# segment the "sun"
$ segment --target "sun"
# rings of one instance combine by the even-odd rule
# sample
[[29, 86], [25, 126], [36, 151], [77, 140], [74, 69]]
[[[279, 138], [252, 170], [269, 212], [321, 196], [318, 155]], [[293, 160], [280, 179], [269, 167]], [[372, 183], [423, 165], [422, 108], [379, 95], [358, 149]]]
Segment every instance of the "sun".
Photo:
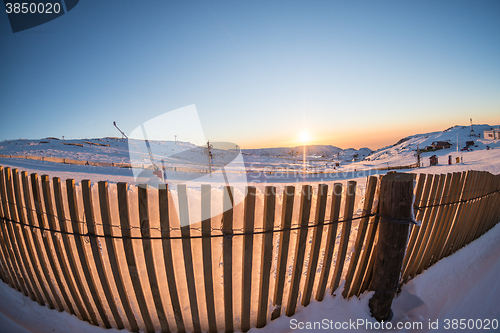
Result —
[[306, 131], [302, 131], [300, 135], [300, 140], [302, 143], [306, 143], [310, 141], [310, 136], [308, 132]]

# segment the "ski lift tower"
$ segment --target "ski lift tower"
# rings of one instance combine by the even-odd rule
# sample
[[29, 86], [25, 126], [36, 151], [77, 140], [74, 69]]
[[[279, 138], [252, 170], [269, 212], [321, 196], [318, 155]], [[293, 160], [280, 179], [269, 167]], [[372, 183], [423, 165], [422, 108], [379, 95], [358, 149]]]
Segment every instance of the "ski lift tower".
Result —
[[472, 118], [470, 118], [470, 125], [471, 129], [470, 134], [471, 137], [475, 137], [476, 136], [474, 131], [473, 129]]

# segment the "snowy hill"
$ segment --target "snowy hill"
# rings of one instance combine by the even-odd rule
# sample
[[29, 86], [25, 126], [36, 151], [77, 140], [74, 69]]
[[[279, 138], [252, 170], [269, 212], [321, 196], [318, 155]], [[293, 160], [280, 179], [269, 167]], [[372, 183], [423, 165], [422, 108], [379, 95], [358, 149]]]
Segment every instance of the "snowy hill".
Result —
[[[367, 148], [344, 150], [338, 147], [326, 145], [306, 145], [306, 162], [303, 161], [303, 147], [252, 149], [245, 149], [235, 165], [241, 169], [244, 163], [246, 170], [252, 174], [252, 180], [258, 182], [279, 182], [306, 181], [310, 178], [316, 181], [320, 180], [313, 177], [314, 173], [328, 174], [334, 178], [349, 171], [377, 170], [412, 165], [417, 162], [416, 150], [418, 146], [421, 152], [421, 167], [429, 168], [429, 156], [437, 155], [439, 162], [432, 171], [419, 169], [423, 172], [438, 172], [434, 169], [446, 166], [446, 172], [468, 169], [484, 169], [497, 174], [495, 158], [500, 147], [500, 140], [484, 139], [484, 131], [499, 126], [481, 125], [474, 125], [475, 136], [470, 136], [470, 126], [454, 126], [442, 131], [414, 135], [403, 138], [393, 145], [382, 148], [374, 152]], [[94, 162], [150, 164], [151, 160], [145, 141], [107, 137], [102, 138], [71, 140], [62, 140], [55, 138], [48, 138], [37, 140], [18, 139], [0, 142], [0, 157], [2, 165], [9, 165], [34, 171], [39, 170], [47, 170], [77, 172], [88, 177], [91, 172], [93, 178], [100, 174], [99, 179], [119, 179], [126, 174], [130, 174], [129, 169], [102, 166], [70, 165], [47, 161], [23, 160], [12, 158], [1, 158], [2, 155], [52, 157]], [[188, 142], [160, 141], [149, 141], [153, 160], [159, 165], [163, 162], [167, 166], [206, 170], [208, 166], [208, 149]], [[213, 143], [212, 152], [212, 168], [227, 165], [239, 154], [236, 145]], [[424, 150], [434, 143], [439, 141], [449, 144], [449, 148], [437, 150]], [[292, 177], [297, 172], [302, 173], [304, 167], [311, 177]], [[462, 151], [468, 141], [474, 142], [466, 151]], [[281, 171], [291, 172], [279, 178], [277, 172]], [[456, 157], [462, 158], [463, 163], [456, 164]], [[448, 166], [448, 160], [450, 156], [454, 166]], [[258, 175], [259, 172], [265, 172], [266, 176]], [[74, 175], [70, 177], [81, 178]]]
[[[442, 131], [414, 135], [403, 138], [393, 145], [382, 148], [374, 152], [365, 158], [365, 165], [379, 165], [383, 163], [391, 165], [409, 165], [416, 162], [416, 156], [417, 146], [421, 153], [422, 159], [435, 155], [446, 159], [449, 154], [454, 158], [459, 156], [464, 148], [464, 151], [485, 150], [489, 148], [496, 148], [500, 147], [500, 140], [490, 140], [483, 137], [483, 131], [498, 128], [498, 126], [482, 125], [473, 125], [475, 136], [471, 136], [471, 130], [470, 126], [454, 126]], [[449, 148], [433, 150], [431, 147], [433, 143], [442, 142], [451, 144]], [[467, 148], [466, 143], [471, 141], [475, 143]], [[424, 165], [429, 164], [424, 159]]]
[[[0, 142], [0, 155], [32, 156], [56, 157], [84, 161], [123, 163], [150, 163], [150, 158], [145, 141], [139, 140], [107, 137], [101, 138], [70, 140], [61, 140], [57, 138], [48, 138], [37, 140], [30, 140], [24, 139], [4, 141]], [[168, 163], [185, 166], [201, 165], [205, 166], [207, 162], [207, 147], [200, 147], [188, 142], [158, 141], [151, 140], [149, 143], [153, 158], [158, 164], [163, 159]], [[214, 147], [212, 152], [214, 164], [226, 164], [234, 155], [234, 151], [222, 146]]]
[[87, 161], [124, 163], [129, 161], [129, 157], [127, 140], [116, 138], [103, 138], [72, 140], [62, 140], [54, 138], [44, 138], [46, 139], [34, 140], [23, 139], [15, 140], [9, 140], [0, 142], [0, 155], [38, 156], [55, 157]]

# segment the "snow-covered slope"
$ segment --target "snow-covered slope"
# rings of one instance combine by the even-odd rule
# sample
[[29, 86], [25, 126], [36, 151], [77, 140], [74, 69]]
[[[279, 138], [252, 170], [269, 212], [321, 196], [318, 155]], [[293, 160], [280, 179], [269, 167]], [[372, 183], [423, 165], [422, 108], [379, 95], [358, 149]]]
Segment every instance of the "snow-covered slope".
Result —
[[116, 138], [104, 138], [73, 140], [61, 140], [53, 138], [44, 138], [46, 139], [34, 140], [23, 139], [0, 141], [0, 155], [40, 156], [55, 157], [87, 161], [124, 163], [128, 162], [129, 157], [127, 140]]
[[[421, 153], [421, 166], [429, 166], [429, 157], [433, 155], [437, 156], [440, 164], [447, 164], [448, 158], [451, 155], [453, 163], [456, 163], [456, 157], [462, 157], [465, 152], [500, 148], [500, 140], [490, 140], [483, 137], [484, 130], [498, 129], [498, 126], [482, 125], [473, 125], [475, 136], [471, 136], [471, 130], [470, 126], [454, 126], [442, 131], [414, 135], [403, 138], [393, 145], [379, 149], [360, 161], [351, 165], [359, 170], [386, 166], [387, 167], [411, 165], [417, 163], [417, 147]], [[428, 149], [434, 142], [445, 142], [450, 144], [449, 148], [436, 150]], [[470, 140], [475, 144], [468, 147], [468, 150], [462, 151]]]
[[[459, 151], [466, 146], [466, 142], [473, 141], [474, 145], [468, 148], [471, 150], [476, 150], [487, 149], [487, 145], [491, 148], [500, 147], [500, 140], [494, 140], [484, 139], [483, 132], [498, 127], [493, 127], [489, 125], [476, 125], [473, 127], [475, 136], [471, 136], [471, 130], [470, 126], [454, 126], [443, 131], [415, 135], [403, 138], [393, 145], [379, 149], [366, 158], [366, 160], [372, 161], [389, 159], [394, 156], [404, 157], [405, 156], [415, 156], [416, 149], [424, 150], [435, 142], [441, 141], [450, 143], [451, 148], [441, 150], [448, 153], [457, 151], [457, 145]], [[441, 153], [438, 150], [432, 154]]]
[[[112, 137], [74, 140], [62, 140], [55, 138], [48, 138], [37, 140], [30, 140], [24, 139], [4, 141], [0, 142], [0, 155], [33, 156], [55, 157], [86, 161], [102, 162], [146, 164], [150, 163], [150, 157], [146, 143], [140, 140], [113, 138]], [[158, 164], [163, 159], [166, 163], [174, 164], [180, 166], [207, 165], [207, 147], [200, 147], [188, 142], [158, 141], [151, 140], [149, 143], [153, 158]], [[225, 164], [235, 156], [233, 147], [216, 146], [212, 150], [213, 164]]]

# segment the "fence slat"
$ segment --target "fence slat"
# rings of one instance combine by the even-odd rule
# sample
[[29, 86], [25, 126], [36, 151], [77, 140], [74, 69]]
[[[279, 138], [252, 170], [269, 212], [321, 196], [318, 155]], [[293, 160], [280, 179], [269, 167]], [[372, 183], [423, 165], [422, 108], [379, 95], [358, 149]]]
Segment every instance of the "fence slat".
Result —
[[203, 266], [204, 278], [205, 294], [207, 313], [209, 328], [209, 332], [217, 332], [217, 328], [215, 308], [213, 277], [212, 264], [212, 251], [211, 247], [212, 239], [210, 238], [211, 232], [211, 185], [201, 185], [201, 205], [202, 227], [202, 235], [205, 236], [202, 240], [202, 246]]
[[334, 273], [331, 284], [331, 290], [332, 296], [339, 285], [342, 273], [348, 245], [351, 228], [355, 200], [356, 186], [357, 183], [354, 181], [349, 181], [347, 185], [346, 194], [344, 216], [345, 221], [342, 225], [342, 231], [336, 263]]
[[[70, 275], [70, 273], [65, 260], [63, 257], [64, 250], [55, 232], [50, 232], [53, 246], [55, 251], [57, 260], [59, 264], [59, 267], [62, 273], [62, 280], [66, 285], [73, 300], [77, 306], [79, 313], [84, 313], [81, 303]], [[56, 230], [55, 223], [55, 216], [52, 201], [52, 197], [50, 187], [50, 181], [48, 175], [42, 175], [41, 179], [42, 181], [42, 187], [45, 209], [45, 214], [48, 223], [49, 229]], [[68, 297], [67, 303], [70, 314], [75, 314], [72, 304]]]
[[[17, 290], [23, 292], [26, 296], [27, 293], [22, 282], [22, 279], [19, 275], [18, 266], [15, 260], [13, 250], [12, 240], [9, 236], [8, 231], [8, 227], [6, 223], [2, 223], [2, 228], [3, 240], [2, 244], [5, 255], [9, 269], [9, 271], [13, 285]], [[2, 203], [3, 211], [3, 215], [5, 219], [10, 219], [10, 214], [9, 210], [6, 190], [6, 186], [3, 177], [4, 171], [2, 166], [0, 166], [0, 196]]]
[[304, 287], [304, 291], [301, 302], [303, 306], [307, 306], [310, 302], [316, 273], [323, 231], [323, 227], [325, 220], [326, 203], [328, 194], [328, 185], [324, 184], [319, 184], [318, 189], [316, 205], [316, 210], [314, 222], [319, 226], [312, 228], [312, 241], [309, 260], [307, 269], [307, 273]]
[[468, 237], [466, 240], [466, 244], [470, 243], [477, 238], [476, 236], [482, 222], [482, 217], [484, 213], [486, 202], [487, 204], [487, 198], [486, 194], [490, 192], [492, 185], [488, 176], [489, 172], [481, 171], [482, 181], [482, 185], [479, 189], [480, 193], [475, 196], [480, 198], [475, 200], [476, 204], [475, 213], [472, 217], [473, 224], [470, 229]]
[[170, 297], [178, 332], [185, 332], [185, 328], [177, 288], [173, 263], [171, 240], [167, 238], [170, 236], [170, 220], [169, 213], [170, 207], [168, 199], [168, 184], [160, 184], [158, 189], [160, 226], [162, 237], [162, 245], [166, 274]]
[[495, 225], [500, 219], [500, 209], [497, 208], [500, 206], [500, 175], [496, 175], [495, 178], [496, 186], [495, 188], [496, 192], [494, 195], [495, 199], [493, 204], [492, 207], [491, 222], [488, 227], [488, 230], [495, 226]]
[[443, 250], [443, 255], [448, 256], [453, 246], [456, 242], [458, 236], [460, 232], [462, 225], [461, 220], [463, 215], [464, 203], [462, 200], [464, 200], [468, 194], [466, 190], [470, 187], [473, 175], [471, 171], [467, 171], [462, 173], [461, 179], [463, 179], [461, 182], [461, 187], [459, 190], [460, 192], [457, 201], [459, 201], [455, 209], [456, 211], [451, 222], [451, 230]]
[[[415, 197], [414, 201], [413, 210], [416, 221], [420, 221], [418, 215], [420, 212], [417, 208], [420, 203], [422, 196], [426, 178], [426, 174], [420, 174], [418, 179], [417, 186], [415, 192]], [[416, 225], [412, 225], [411, 228], [410, 236], [405, 257], [403, 263], [403, 272], [405, 271], [410, 255], [414, 248], [416, 239], [417, 238], [420, 227]]]
[[[358, 296], [368, 289], [372, 279], [373, 275], [373, 269], [376, 256], [376, 249], [378, 241], [378, 226], [380, 219], [379, 210], [380, 212], [380, 200], [377, 200], [377, 202], [373, 209], [374, 216], [372, 218], [368, 228], [366, 239], [367, 239], [366, 248], [362, 255], [362, 262], [366, 261], [367, 265], [364, 273], [362, 273], [361, 281], [359, 289], [356, 293], [357, 297]], [[378, 184], [376, 192], [376, 195], [379, 199], [380, 195], [380, 185], [384, 175], [379, 175], [378, 180]]]
[[221, 226], [224, 234], [223, 243], [223, 275], [224, 297], [224, 307], [225, 329], [226, 332], [233, 332], [233, 311], [232, 282], [232, 251], [233, 219], [233, 188], [225, 185], [223, 193], [223, 217], [221, 222]]
[[311, 207], [312, 192], [310, 185], [304, 185], [302, 186], [299, 220], [301, 228], [297, 232], [297, 241], [294, 256], [294, 267], [292, 277], [290, 290], [286, 308], [286, 314], [288, 317], [292, 316], [295, 312], [298, 296], [300, 281], [302, 274], [308, 230], [308, 225]]
[[456, 205], [452, 205], [451, 203], [455, 202], [458, 198], [460, 187], [460, 173], [453, 173], [451, 176], [450, 188], [447, 195], [448, 197], [445, 202], [446, 204], [443, 214], [441, 226], [438, 230], [436, 240], [433, 247], [430, 252], [430, 260], [431, 264], [433, 264], [442, 258], [440, 254], [444, 246], [444, 243], [449, 233], [451, 224], [452, 215], [454, 211]]
[[252, 186], [246, 188], [245, 208], [244, 212], [243, 223], [244, 223], [243, 228], [246, 234], [243, 239], [243, 256], [242, 260], [243, 264], [242, 285], [242, 294], [241, 301], [242, 299], [241, 318], [241, 330], [246, 333], [250, 328], [251, 291], [252, 273], [253, 247], [253, 243], [254, 235], [250, 234], [254, 231], [255, 205], [256, 195], [256, 188]]
[[170, 332], [169, 327], [162, 302], [154, 264], [151, 242], [148, 202], [147, 184], [142, 184], [138, 186], [138, 197], [139, 219], [144, 257], [148, 277], [154, 304], [155, 304], [156, 312], [158, 316], [162, 332]]
[[423, 192], [419, 201], [415, 200], [414, 206], [417, 210], [416, 217], [417, 221], [421, 222], [421, 226], [414, 226], [412, 230], [412, 235], [413, 232], [417, 233], [414, 245], [407, 253], [407, 259], [405, 258], [406, 261], [403, 267], [403, 281], [407, 281], [410, 277], [410, 273], [413, 268], [415, 264], [415, 259], [420, 249], [427, 225], [425, 218], [427, 213], [431, 214], [429, 208], [419, 208], [428, 205], [429, 201], [428, 201], [431, 189], [434, 183], [434, 175], [430, 174], [425, 177], [426, 179]]
[[117, 185], [117, 190], [119, 210], [120, 225], [122, 232], [124, 252], [125, 254], [127, 265], [132, 284], [142, 318], [147, 332], [150, 333], [154, 333], [155, 329], [151, 319], [143, 291], [135, 259], [134, 252], [133, 242], [130, 238], [131, 236], [131, 231], [129, 215], [129, 209], [127, 189], [127, 183], [119, 182]]
[[[488, 212], [485, 217], [485, 223], [484, 223], [481, 231], [481, 235], [487, 232], [491, 228], [493, 223], [497, 222], [499, 221], [495, 221], [495, 212], [500, 210], [496, 208], [499, 207], [498, 196], [498, 192], [491, 194], [490, 196], [490, 200], [488, 203], [488, 209], [487, 207]], [[492, 188], [492, 192], [499, 191], [500, 177], [491, 174], [491, 181], [493, 185]]]
[[[425, 210], [417, 241], [418, 247], [413, 251], [412, 255], [409, 260], [407, 277], [413, 277], [416, 275], [422, 254], [425, 249], [432, 226], [432, 220], [431, 216], [435, 210], [435, 207], [426, 207]], [[441, 175], [430, 175], [427, 177], [427, 181], [432, 183], [428, 198], [424, 203], [425, 206], [431, 206], [436, 204], [438, 199], [437, 196], [437, 192], [441, 179]]]
[[[483, 201], [482, 198], [472, 200], [471, 208], [469, 214], [469, 219], [470, 223], [468, 223], [467, 231], [462, 241], [462, 247], [466, 245], [472, 241], [474, 231], [477, 225], [478, 221], [479, 210]], [[475, 183], [473, 198], [476, 198], [485, 194], [485, 191], [488, 186], [487, 181], [485, 176], [487, 172], [478, 172], [478, 182]]]
[[72, 179], [67, 179], [66, 183], [68, 202], [73, 233], [75, 233], [74, 239], [77, 250], [78, 256], [80, 259], [83, 272], [95, 305], [98, 311], [103, 324], [107, 328], [111, 328], [111, 325], [104, 309], [100, 298], [97, 292], [94, 278], [89, 268], [89, 259], [83, 245], [83, 240], [84, 234], [82, 231], [83, 225], [79, 220], [79, 211], [76, 194], [75, 185], [75, 181]]
[[457, 222], [458, 225], [456, 237], [455, 236], [453, 247], [454, 248], [453, 252], [461, 248], [462, 244], [464, 238], [467, 233], [471, 223], [471, 210], [473, 209], [474, 203], [473, 199], [475, 195], [476, 190], [476, 185], [479, 180], [479, 173], [475, 171], [470, 171], [470, 181], [467, 186], [464, 190], [464, 199], [465, 201], [460, 212], [459, 220]]
[[[89, 321], [96, 326], [99, 324], [97, 318], [88, 298], [87, 293], [83, 287], [83, 283], [76, 265], [76, 262], [72, 247], [69, 241], [69, 236], [64, 233], [69, 231], [66, 227], [66, 223], [60, 178], [54, 176], [53, 180], [53, 184], [57, 215], [59, 219], [59, 228], [62, 232], [62, 238], [66, 255], [77, 287], [85, 307], [82, 306], [77, 304], [81, 315], [84, 320]], [[87, 316], [87, 312], [90, 317]]]
[[[43, 236], [46, 232], [45, 217], [42, 210], [42, 206], [40, 188], [38, 176], [36, 173], [31, 173], [31, 182], [32, 188], [33, 198], [35, 205], [36, 213], [41, 236], [45, 251], [46, 256], [60, 292], [68, 308], [72, 307], [68, 296], [61, 279], [52, 254], [48, 240], [48, 237]], [[56, 299], [60, 311], [65, 310], [62, 304], [60, 300], [58, 296]], [[53, 293], [56, 291], [54, 289]]]
[[[6, 269], [4, 266], [5, 265], [5, 261], [3, 255], [3, 254], [0, 249], [0, 280], [4, 282], [5, 283], [10, 285], [10, 282], [9, 277], [4, 274], [4, 273]], [[0, 233], [1, 234], [1, 231]], [[0, 237], [1, 239], [1, 236]]]
[[[45, 303], [39, 291], [33, 275], [33, 270], [38, 279], [36, 262], [34, 256], [32, 247], [28, 237], [26, 228], [24, 227], [27, 224], [23, 213], [22, 190], [20, 186], [18, 169], [13, 169], [13, 180], [15, 199], [19, 221], [23, 226], [21, 228], [21, 232], [26, 250], [28, 254], [29, 260], [29, 264], [26, 263], [25, 265], [27, 272], [29, 278], [37, 301], [40, 305], [44, 305]], [[40, 285], [44, 282], [40, 279], [38, 281]]]
[[[484, 234], [485, 227], [488, 223], [489, 216], [491, 207], [491, 203], [494, 196], [490, 194], [483, 198], [484, 202], [483, 206], [480, 210], [480, 214], [478, 227], [474, 236], [474, 240]], [[489, 185], [488, 191], [484, 194], [492, 193], [495, 189], [496, 185], [495, 181], [495, 177], [490, 173], [486, 173], [487, 181]]]
[[[375, 260], [376, 250], [376, 244], [375, 239], [377, 235], [378, 225], [380, 218], [379, 216], [375, 216], [372, 221], [368, 228], [367, 235], [367, 249], [363, 253], [362, 261], [366, 263], [366, 269], [361, 273], [360, 278], [360, 286], [358, 290], [353, 294], [359, 297], [364, 291], [368, 290], [371, 280], [373, 276], [373, 268]], [[378, 204], [375, 211], [378, 213]]]
[[[268, 232], [263, 234], [262, 240], [261, 263], [259, 293], [257, 320], [257, 329], [265, 326], [267, 319], [269, 296], [270, 274], [271, 266], [273, 258], [272, 259], [273, 246], [273, 232]], [[275, 198], [276, 188], [273, 186], [266, 186], [264, 196], [264, 211], [263, 215], [264, 219], [263, 223], [264, 231], [272, 231], [274, 227], [275, 213]]]
[[[46, 282], [51, 292], [52, 296], [56, 302], [59, 311], [62, 311], [62, 305], [60, 308], [60, 301], [53, 285], [45, 260], [44, 260], [40, 244], [35, 229], [31, 228], [31, 234], [33, 242], [35, 249], [34, 253], [36, 253], [40, 265]], [[34, 221], [33, 211], [31, 203], [31, 194], [30, 190], [28, 176], [24, 170], [21, 174], [22, 178], [24, 198], [24, 204], [25, 204], [28, 221], [28, 223], [31, 227], [35, 226]], [[48, 303], [50, 309], [54, 309], [55, 306], [44, 284], [41, 276], [38, 269], [34, 267], [39, 283], [47, 303]]]
[[290, 230], [291, 226], [293, 213], [293, 205], [295, 190], [295, 186], [285, 186], [283, 193], [283, 198], [281, 224], [280, 229], [286, 230], [286, 231], [281, 232], [279, 236], [279, 246], [277, 262], [277, 269], [274, 292], [273, 303], [275, 309], [272, 313], [271, 320], [273, 320], [280, 316], [286, 275], [290, 236]]
[[[0, 193], [0, 215], [1, 223], [2, 227], [0, 227], [0, 256], [2, 263], [2, 280], [7, 283], [13, 288], [16, 288], [14, 281], [13, 273], [10, 262], [8, 257], [7, 248], [4, 238], [4, 225], [6, 221], [2, 219], [7, 218], [4, 214], [2, 195]], [[0, 192], [3, 192], [3, 188], [0, 182]], [[0, 173], [3, 172], [3, 168], [4, 167], [0, 166]]]
[[[362, 215], [366, 215], [367, 217], [362, 218], [359, 223], [356, 242], [353, 255], [351, 257], [349, 267], [346, 276], [345, 281], [345, 285], [343, 293], [343, 297], [346, 298], [353, 296], [353, 293], [350, 291], [356, 269], [358, 265], [358, 261], [365, 242], [365, 238], [368, 224], [370, 217], [367, 215], [371, 214], [375, 193], [377, 186], [377, 176], [372, 176], [368, 178], [368, 182], [364, 201], [364, 205]], [[363, 262], [362, 261], [360, 269], [362, 272], [364, 268], [363, 266]]]
[[451, 198], [450, 193], [451, 185], [451, 181], [452, 175], [448, 173], [448, 174], [440, 176], [445, 179], [444, 180], [442, 191], [438, 189], [438, 194], [437, 194], [440, 198], [434, 219], [434, 223], [432, 223], [432, 227], [426, 247], [423, 253], [420, 265], [421, 266], [420, 271], [424, 270], [431, 265], [431, 255], [432, 251], [436, 244], [439, 233], [442, 227], [443, 222], [443, 217], [448, 204]]
[[124, 327], [123, 322], [118, 312], [115, 301], [110, 289], [109, 282], [106, 272], [104, 269], [103, 262], [100, 249], [101, 245], [99, 240], [95, 237], [96, 233], [96, 227], [94, 215], [93, 203], [90, 180], [82, 180], [81, 187], [82, 185], [82, 191], [84, 207], [84, 211], [88, 233], [92, 252], [99, 279], [109, 307], [118, 329], [123, 329]]
[[475, 185], [478, 180], [479, 173], [475, 171], [471, 171], [471, 180], [468, 184], [467, 188], [465, 189], [464, 200], [466, 200], [462, 208], [459, 222], [458, 223], [458, 228], [456, 237], [453, 245], [452, 252], [456, 251], [462, 247], [462, 240], [465, 236], [469, 223], [469, 214], [471, 210], [472, 201], [468, 201], [473, 198], [475, 193]]
[[111, 227], [113, 222], [111, 218], [110, 211], [108, 184], [105, 180], [98, 182], [99, 199], [99, 203], [104, 235], [107, 236], [105, 239], [109, 260], [113, 276], [118, 293], [129, 324], [132, 331], [137, 332], [139, 329], [137, 322], [133, 313], [131, 307], [127, 294], [125, 290], [123, 280], [116, 253], [116, 246], [111, 236], [113, 236]]
[[[27, 260], [21, 243], [17, 226], [13, 226], [15, 224], [11, 222], [7, 224], [7, 229], [14, 256], [17, 263], [19, 272], [22, 280], [19, 281], [24, 295], [34, 299], [34, 295], [28, 283], [28, 279], [25, 270], [28, 271], [29, 267], [27, 264]], [[4, 173], [4, 182], [7, 193], [7, 198], [9, 205], [9, 214], [12, 221], [19, 221], [13, 194], [13, 190], [11, 172], [10, 168], [5, 168]]]
[[342, 195], [342, 183], [334, 183], [333, 187], [332, 198], [330, 213], [330, 221], [331, 223], [328, 228], [327, 236], [326, 240], [325, 253], [323, 261], [323, 265], [318, 286], [318, 290], [315, 297], [316, 301], [322, 301], [325, 294], [333, 256], [338, 226], [338, 222], [340, 213], [340, 207]]
[[[482, 217], [484, 213], [487, 200], [486, 196], [478, 199], [476, 205], [476, 209], [474, 215], [474, 220], [473, 218], [474, 223], [470, 231], [469, 236], [466, 243], [468, 244], [477, 238], [477, 233], [480, 226], [482, 222]], [[489, 173], [483, 171], [481, 173], [483, 177], [483, 181], [480, 188], [480, 192], [478, 196], [483, 196], [490, 192], [492, 188], [493, 183], [489, 180]]]
[[186, 185], [177, 185], [179, 205], [179, 213], [181, 229], [183, 254], [185, 265], [184, 264], [187, 282], [189, 299], [194, 332], [201, 332], [201, 328], [199, 316], [197, 299], [193, 263], [190, 235], [190, 226], [188, 202], [187, 191]]
[[445, 199], [442, 195], [444, 186], [446, 179], [446, 175], [442, 174], [437, 176], [439, 178], [439, 182], [436, 190], [434, 194], [433, 206], [431, 212], [430, 217], [427, 223], [428, 225], [422, 244], [420, 256], [418, 257], [416, 274], [419, 274], [428, 267], [428, 261], [426, 261], [428, 251], [432, 243], [435, 232], [436, 226], [439, 222], [438, 218], [443, 207], [442, 205]]

